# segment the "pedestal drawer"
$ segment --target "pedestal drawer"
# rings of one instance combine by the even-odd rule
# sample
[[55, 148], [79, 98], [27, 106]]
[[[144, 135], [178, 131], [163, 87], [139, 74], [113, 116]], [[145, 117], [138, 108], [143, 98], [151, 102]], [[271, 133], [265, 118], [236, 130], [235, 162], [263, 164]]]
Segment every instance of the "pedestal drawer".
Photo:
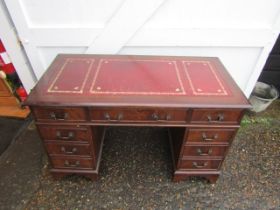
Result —
[[37, 125], [38, 128], [41, 135], [44, 140], [51, 140], [68, 141], [81, 142], [87, 143], [91, 141], [91, 132], [89, 127], [85, 126], [78, 127], [72, 126], [63, 126], [43, 125]]
[[107, 123], [114, 122], [144, 122], [167, 123], [172, 122], [185, 123], [187, 119], [187, 110], [185, 109], [165, 109], [143, 108], [135, 108], [131, 109], [127, 108], [94, 108], [90, 110], [90, 117], [92, 121], [96, 121], [109, 122]]
[[198, 146], [186, 146], [185, 144], [183, 151], [183, 156], [192, 156], [209, 157], [215, 157], [213, 156], [223, 157], [225, 154], [227, 147], [228, 146], [206, 146], [202, 145]]
[[191, 123], [198, 123], [217, 124], [239, 124], [242, 114], [242, 110], [240, 109], [194, 109], [192, 112]]
[[95, 167], [95, 165], [92, 159], [90, 158], [77, 158], [69, 156], [70, 157], [55, 157], [53, 156], [49, 159], [51, 159], [52, 164], [54, 168], [64, 168], [81, 169], [94, 169]]
[[185, 137], [186, 143], [227, 143], [231, 141], [235, 134], [237, 130], [238, 129], [230, 128], [193, 128], [189, 129]]
[[179, 165], [179, 169], [194, 170], [207, 170], [211, 169], [215, 170], [219, 169], [220, 165], [221, 165], [222, 161], [221, 159], [214, 159], [216, 160], [210, 159], [212, 160], [204, 159], [181, 159]]
[[46, 143], [45, 145], [47, 149], [49, 155], [63, 155], [84, 156], [90, 156], [92, 153], [92, 147], [89, 145], [74, 144], [56, 143]]
[[35, 116], [36, 120], [40, 121], [41, 120], [46, 120], [58, 122], [77, 121], [86, 121], [86, 116], [85, 112], [83, 108], [72, 108], [65, 107], [67, 108], [49, 107], [33, 107], [33, 109], [32, 109]]

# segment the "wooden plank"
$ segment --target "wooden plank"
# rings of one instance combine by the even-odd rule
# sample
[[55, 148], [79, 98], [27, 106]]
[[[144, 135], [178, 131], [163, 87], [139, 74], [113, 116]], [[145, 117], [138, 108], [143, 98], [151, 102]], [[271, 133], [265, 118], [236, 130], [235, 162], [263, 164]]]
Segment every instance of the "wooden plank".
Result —
[[3, 117], [10, 117], [21, 118], [25, 119], [29, 114], [30, 113], [30, 109], [27, 107], [23, 109], [23, 108], [11, 106], [0, 106], [0, 116]]
[[19, 107], [19, 101], [13, 96], [9, 96], [7, 97], [0, 97], [0, 106], [14, 106]]
[[34, 42], [37, 46], [44, 47], [56, 47], [58, 46], [63, 47], [63, 46], [67, 47], [71, 46], [72, 47], [79, 47], [83, 46], [87, 47], [91, 44], [93, 39], [94, 39], [101, 33], [103, 29], [101, 28], [55, 28], [49, 27], [45, 28], [37, 27], [33, 27], [29, 29], [33, 35], [34, 41]]
[[6, 83], [6, 81], [0, 78], [0, 97], [3, 97], [12, 96], [12, 93], [10, 89]]
[[[136, 32], [136, 33], [130, 41], [125, 44], [127, 46], [201, 46], [216, 46], [239, 47], [262, 47], [266, 45], [268, 40], [270, 40], [272, 35], [271, 30], [262, 28], [254, 29], [247, 29], [237, 28], [224, 30], [222, 27], [221, 29], [207, 28], [194, 29], [190, 28], [162, 28], [158, 29], [150, 28], [142, 28]], [[97, 38], [102, 31], [102, 28], [41, 28], [30, 28], [34, 38], [34, 42], [37, 46], [48, 47], [55, 47], [59, 46], [63, 47], [76, 46], [74, 47], [88, 46], [91, 44], [93, 39]], [[112, 39], [108, 43], [113, 44]], [[231, 39], [233, 35], [236, 39]]]
[[[198, 29], [192, 28], [161, 28], [157, 29], [151, 28], [145, 28], [138, 31], [135, 35], [125, 46], [198, 46], [216, 46], [239, 47], [262, 47], [267, 44], [267, 40], [271, 40], [273, 35], [271, 30], [259, 28], [260, 29], [247, 29], [237, 28], [233, 29], [215, 28], [202, 28]], [[234, 39], [231, 37], [235, 37]]]
[[141, 0], [143, 1], [135, 0], [125, 0], [118, 10], [105, 27], [101, 33], [92, 43], [88, 48], [85, 53], [113, 54], [118, 53], [128, 40], [134, 35], [136, 31], [140, 29], [143, 25], [155, 12], [166, 0]]

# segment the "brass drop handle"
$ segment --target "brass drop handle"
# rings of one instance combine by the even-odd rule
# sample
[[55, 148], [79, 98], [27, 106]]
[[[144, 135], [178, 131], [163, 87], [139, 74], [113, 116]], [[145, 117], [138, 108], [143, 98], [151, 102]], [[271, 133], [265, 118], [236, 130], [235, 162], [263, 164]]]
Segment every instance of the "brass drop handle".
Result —
[[104, 113], [104, 117], [107, 121], [111, 121], [114, 122], [119, 121], [123, 119], [123, 113], [118, 113], [118, 116], [117, 114], [116, 119], [111, 119], [111, 117], [109, 113]]
[[111, 118], [109, 114], [110, 113], [104, 113], [104, 117], [106, 120], [110, 120]]
[[193, 162], [193, 167], [198, 168], [203, 168], [207, 166], [208, 164], [209, 163], [205, 162], [202, 164], [198, 164], [197, 162]]
[[121, 113], [120, 112], [117, 116], [117, 120], [122, 120], [123, 118], [123, 114]]
[[212, 119], [212, 116], [211, 115], [207, 115], [207, 118], [209, 122], [220, 122], [224, 120], [224, 114], [220, 113], [220, 115], [219, 113], [216, 119]]
[[218, 134], [215, 134], [212, 138], [208, 137], [207, 137], [206, 133], [202, 133], [202, 139], [205, 141], [212, 141], [217, 139], [218, 138]]
[[170, 114], [166, 114], [166, 119], [167, 121], [171, 120], [171, 115]]
[[70, 132], [72, 131], [68, 132], [68, 135], [66, 136], [62, 136], [60, 131], [57, 131], [56, 134], [57, 138], [63, 140], [70, 140], [74, 138], [74, 132]]
[[71, 151], [67, 151], [65, 147], [63, 145], [61, 148], [61, 151], [65, 153], [66, 154], [75, 154], [77, 152], [77, 148], [73, 147]]
[[75, 163], [74, 164], [70, 164], [68, 160], [65, 160], [64, 165], [64, 166], [71, 167], [78, 167], [80, 165], [80, 161], [75, 161]]
[[154, 113], [152, 115], [152, 119], [157, 121], [158, 119], [159, 121], [159, 118], [158, 114]]
[[152, 114], [152, 119], [158, 121], [166, 121], [171, 120], [171, 115], [170, 114], [166, 114], [165, 118], [163, 117], [161, 117], [165, 119], [160, 119], [159, 115], [155, 113]]
[[68, 117], [69, 116], [68, 113], [64, 112], [66, 113], [59, 114], [54, 112], [50, 112], [50, 118], [54, 120], [66, 120]]
[[209, 152], [203, 153], [202, 151], [199, 147], [197, 150], [197, 154], [201, 156], [207, 156], [212, 154], [212, 149], [211, 148], [207, 151]]

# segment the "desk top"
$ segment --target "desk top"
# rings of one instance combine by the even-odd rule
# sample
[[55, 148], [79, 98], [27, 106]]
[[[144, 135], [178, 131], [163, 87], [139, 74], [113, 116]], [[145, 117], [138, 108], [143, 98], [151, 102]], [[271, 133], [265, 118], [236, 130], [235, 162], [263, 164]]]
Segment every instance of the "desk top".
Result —
[[246, 98], [227, 72], [221, 63], [218, 58], [198, 57], [153, 56], [119, 55], [78, 55], [62, 54], [57, 56], [46, 72], [31, 92], [25, 104], [27, 105], [50, 106], [141, 106], [178, 107], [211, 107], [216, 108], [221, 107], [244, 108], [250, 107]]

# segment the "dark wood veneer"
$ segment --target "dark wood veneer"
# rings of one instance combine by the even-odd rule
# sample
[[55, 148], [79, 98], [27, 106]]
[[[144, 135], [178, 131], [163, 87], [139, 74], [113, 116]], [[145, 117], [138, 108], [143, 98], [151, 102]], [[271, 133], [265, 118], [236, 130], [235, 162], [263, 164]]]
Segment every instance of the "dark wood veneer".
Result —
[[61, 155], [70, 155], [91, 156], [92, 154], [92, 150], [91, 145], [75, 144], [64, 143], [58, 142], [53, 142], [49, 143], [49, 142], [45, 144], [45, 145], [50, 156]]
[[43, 125], [37, 125], [39, 131], [43, 139], [47, 141], [54, 140], [64, 142], [74, 142], [87, 143], [91, 141], [90, 139], [91, 135], [90, 127], [88, 126], [80, 126], [78, 127], [74, 125], [59, 125], [57, 126], [49, 124]]
[[[109, 55], [69, 55], [63, 54], [56, 57], [52, 64], [31, 92], [24, 104], [30, 106], [52, 166], [50, 170], [55, 179], [71, 174], [80, 174], [96, 181], [101, 160], [102, 148], [106, 126], [160, 126], [169, 127], [170, 148], [174, 165], [174, 172], [173, 181], [181, 181], [193, 176], [199, 176], [207, 178], [211, 183], [215, 182], [219, 176], [222, 163], [236, 133], [245, 109], [250, 107], [248, 101], [217, 58], [201, 57], [155, 56]], [[155, 72], [159, 72], [158, 77]]]

